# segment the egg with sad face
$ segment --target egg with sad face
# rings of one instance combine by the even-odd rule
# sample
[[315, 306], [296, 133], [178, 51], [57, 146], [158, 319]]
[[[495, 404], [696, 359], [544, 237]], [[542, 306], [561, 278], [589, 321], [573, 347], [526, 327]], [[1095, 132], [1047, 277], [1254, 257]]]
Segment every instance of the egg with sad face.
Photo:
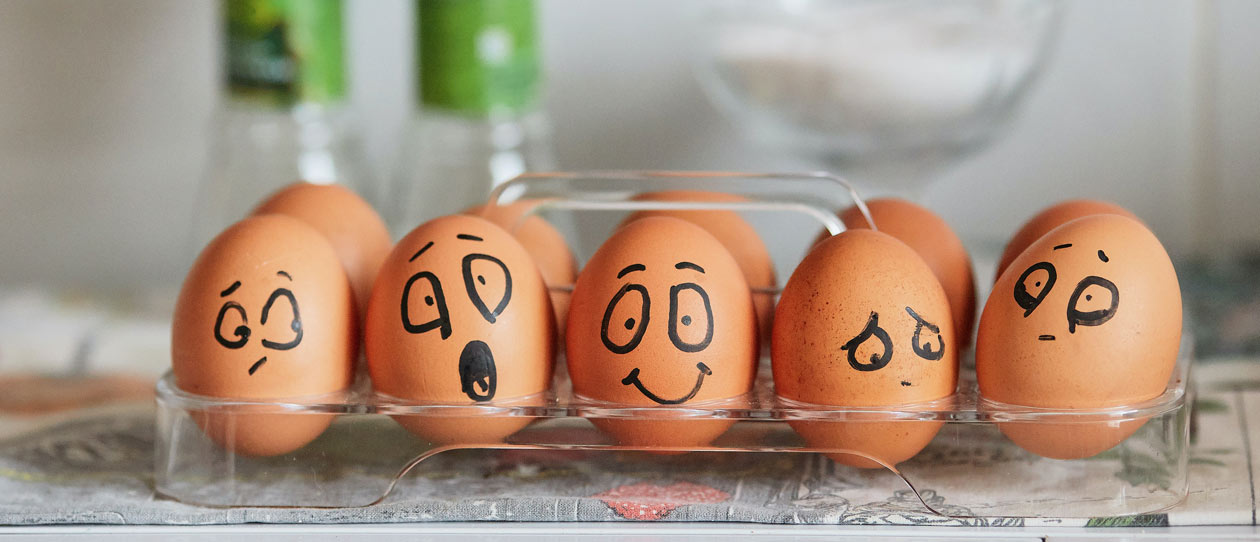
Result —
[[[598, 250], [580, 274], [572, 296], [566, 336], [568, 367], [575, 393], [586, 398], [623, 405], [648, 406], [690, 405], [738, 397], [751, 390], [757, 363], [757, 321], [749, 288], [736, 261], [716, 238], [698, 226], [675, 217], [650, 217], [636, 220], [618, 229]], [[647, 447], [682, 447], [706, 444], [729, 427], [730, 422], [721, 420], [666, 421], [669, 413], [661, 412], [662, 421], [593, 419], [594, 423], [623, 444]]]
[[[453, 404], [474, 404], [506, 401], [543, 392], [551, 381], [554, 345], [554, 323], [547, 290], [536, 265], [521, 244], [502, 228], [478, 217], [455, 215], [435, 219], [417, 227], [399, 242], [384, 263], [374, 285], [365, 325], [365, 347], [374, 390], [404, 400]], [[522, 417], [481, 418], [429, 416], [399, 416], [395, 418], [410, 431], [437, 444], [496, 442], [525, 426], [531, 419]]]

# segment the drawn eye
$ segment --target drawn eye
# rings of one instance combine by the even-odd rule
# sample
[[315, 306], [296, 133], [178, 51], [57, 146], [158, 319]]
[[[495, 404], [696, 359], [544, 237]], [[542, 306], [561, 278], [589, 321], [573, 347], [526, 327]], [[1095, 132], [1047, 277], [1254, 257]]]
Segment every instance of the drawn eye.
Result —
[[439, 279], [431, 272], [423, 271], [410, 276], [404, 287], [401, 300], [401, 318], [404, 329], [409, 333], [418, 334], [439, 328], [442, 340], [448, 338], [452, 332], [445, 298]]
[[469, 254], [462, 259], [462, 272], [468, 296], [483, 317], [493, 324], [509, 303], [512, 292], [512, 277], [506, 265], [495, 257], [483, 254]]
[[668, 332], [671, 342], [680, 350], [686, 352], [698, 352], [706, 349], [712, 339], [714, 330], [713, 315], [709, 298], [705, 290], [695, 283], [684, 283], [671, 287]]
[[[647, 329], [650, 311], [650, 299], [646, 288], [638, 284], [625, 284], [614, 296], [608, 304], [601, 323], [601, 339], [608, 350], [617, 354], [625, 354], [635, 349], [642, 339]], [[627, 295], [632, 292], [636, 295]]]
[[[893, 353], [893, 345], [888, 333], [878, 325], [878, 316], [877, 312], [872, 312], [864, 329], [856, 336], [844, 344], [841, 349], [847, 351], [848, 361], [852, 368], [859, 371], [873, 371], [884, 368], [891, 361]], [[869, 351], [877, 345], [863, 347], [872, 338], [878, 339], [880, 351], [874, 352]], [[861, 359], [861, 358], [869, 353], [869, 358]]]
[[[228, 301], [221, 308], [216, 317], [214, 335], [217, 342], [228, 349], [240, 349], [247, 343], [251, 333], [244, 308], [238, 303], [234, 301]], [[224, 333], [225, 328], [230, 330], [235, 339], [231, 340], [227, 339]]]
[[[938, 326], [923, 319], [908, 306], [904, 309], [916, 320], [916, 326], [912, 341], [912, 347], [915, 354], [926, 360], [933, 361], [942, 359], [945, 345]], [[934, 349], [932, 339], [934, 335], [936, 339], [936, 344]], [[928, 333], [924, 336], [925, 328]]]
[[1119, 299], [1119, 294], [1117, 286], [1109, 280], [1098, 276], [1088, 276], [1080, 281], [1070, 297], [1067, 309], [1068, 328], [1070, 333], [1074, 333], [1077, 325], [1088, 326], [1099, 326], [1113, 317], [1118, 307]]
[[266, 348], [277, 350], [289, 350], [300, 344], [303, 336], [303, 331], [298, 304], [293, 293], [288, 288], [278, 288], [270, 295], [264, 306], [260, 320], [261, 325], [266, 325], [273, 307], [277, 307], [276, 302], [283, 299], [290, 310], [291, 316], [288, 322], [287, 330], [292, 337], [285, 342], [274, 341], [264, 338], [261, 344]]
[[1014, 298], [1017, 304], [1025, 310], [1024, 317], [1029, 316], [1050, 292], [1056, 280], [1056, 271], [1053, 265], [1044, 261], [1032, 265], [1022, 273], [1016, 282], [1014, 289]]

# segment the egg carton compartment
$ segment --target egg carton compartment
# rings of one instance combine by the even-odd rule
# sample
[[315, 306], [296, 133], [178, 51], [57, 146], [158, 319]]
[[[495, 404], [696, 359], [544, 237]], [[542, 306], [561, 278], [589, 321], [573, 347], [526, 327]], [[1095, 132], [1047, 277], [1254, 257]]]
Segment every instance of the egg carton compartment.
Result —
[[[1098, 517], [1156, 513], [1179, 504], [1186, 496], [1190, 404], [1187, 397], [1190, 357], [1186, 347], [1164, 394], [1141, 404], [1107, 409], [1062, 411], [1000, 404], [980, 398], [973, 379], [965, 377], [958, 393], [939, 401], [893, 408], [843, 408], [790, 402], [775, 396], [766, 359], [750, 395], [721, 403], [650, 407], [609, 404], [574, 396], [563, 367], [558, 368], [551, 391], [536, 396], [478, 405], [403, 402], [372, 393], [365, 378], [348, 392], [285, 402], [233, 401], [191, 395], [176, 388], [169, 374], [159, 382], [155, 485], [159, 494], [187, 503], [210, 506], [285, 507], [356, 507], [437, 495], [451, 499], [491, 500], [513, 495], [539, 497], [538, 484], [499, 472], [502, 455], [537, 449], [553, 455], [539, 465], [573, 461], [592, 471], [619, 472], [630, 462], [663, 478], [684, 480], [705, 474], [692, 454], [749, 455], [745, 458], [714, 457], [711, 461], [740, 468], [770, 460], [770, 454], [824, 454], [879, 460], [851, 450], [810, 446], [793, 430], [793, 423], [807, 422], [895, 435], [939, 425], [940, 430], [924, 450], [901, 464], [866, 470], [828, 461], [818, 484], [833, 482], [840, 494], [910, 490], [911, 511], [951, 517]], [[327, 430], [313, 442], [293, 452], [271, 457], [240, 456], [210, 439], [201, 428], [208, 417], [222, 418], [229, 443], [238, 431], [255, 431], [250, 419], [274, 418], [280, 426], [301, 426], [318, 419], [331, 419]], [[1070, 440], [1075, 433], [1138, 426], [1120, 445], [1085, 459], [1046, 459], [1023, 450], [1003, 434], [1003, 429], [1043, 430]], [[624, 446], [596, 428], [592, 420], [667, 421], [670, 435], [709, 430], [705, 425], [730, 424], [729, 429], [707, 446]], [[528, 425], [502, 442], [434, 443], [404, 430], [397, 420], [413, 423], [491, 423], [510, 419]], [[449, 481], [461, 478], [487, 480], [502, 479], [473, 493]], [[809, 502], [782, 503], [786, 513]], [[949, 495], [948, 502], [938, 502], [934, 495]], [[694, 459], [679, 461], [681, 451]]]
[[[351, 389], [328, 395], [280, 400], [233, 400], [193, 395], [177, 388], [170, 373], [158, 381], [155, 490], [168, 498], [203, 506], [340, 508], [429, 499], [446, 503], [570, 497], [548, 494], [547, 471], [561, 465], [587, 479], [635, 470], [656, 480], [699, 481], [733, 471], [768, 477], [809, 471], [789, 496], [766, 503], [778, 515], [806, 514], [836, 499], [860, 502], [863, 495], [906, 494], [904, 501], [886, 501], [887, 512], [972, 518], [1099, 517], [1157, 513], [1186, 499], [1189, 447], [1191, 336], [1184, 332], [1176, 367], [1162, 395], [1139, 404], [1099, 409], [1057, 410], [997, 403], [979, 396], [971, 353], [962, 354], [957, 392], [936, 401], [891, 407], [839, 407], [793, 402], [776, 395], [765, 345], [752, 392], [732, 399], [646, 406], [608, 403], [575, 395], [561, 351], [549, 389], [537, 395], [483, 402], [435, 403], [403, 400], [374, 392], [365, 371], [360, 371]], [[559, 212], [565, 229], [579, 233], [574, 250], [583, 258], [611, 229], [608, 221], [586, 223], [585, 211], [626, 213], [641, 210], [732, 210], [779, 222], [784, 215], [802, 218], [800, 246], [785, 250], [807, 249], [817, 231], [837, 233], [845, 228], [833, 211], [855, 203], [873, 224], [859, 196], [843, 180], [824, 174], [780, 175], [733, 173], [605, 172], [527, 175], [501, 186], [491, 198], [501, 203], [528, 197], [538, 202], [533, 213]], [[799, 434], [810, 429], [859, 435], [870, 440], [931, 438], [926, 447], [908, 460], [895, 461], [871, 452], [809, 444]], [[235, 453], [236, 444], [305, 431], [320, 435], [298, 450], [262, 458]], [[732, 192], [749, 197], [743, 202], [671, 202], [631, 200], [636, 193], [675, 188]], [[1057, 442], [1083, 451], [1102, 434], [1120, 444], [1077, 454], [1079, 459], [1050, 459], [1023, 450], [1012, 438]], [[598, 426], [610, 423], [636, 424], [664, 437], [649, 443], [621, 443]], [[440, 442], [415, 435], [403, 425], [452, 428], [469, 436]], [[522, 427], [504, 439], [478, 438], [476, 428], [499, 424]], [[681, 443], [685, 436], [708, 433], [720, 435], [702, 445]], [[781, 283], [792, 271], [776, 256]], [[558, 286], [552, 295], [566, 295], [570, 288]], [[754, 292], [773, 296], [778, 287]]]

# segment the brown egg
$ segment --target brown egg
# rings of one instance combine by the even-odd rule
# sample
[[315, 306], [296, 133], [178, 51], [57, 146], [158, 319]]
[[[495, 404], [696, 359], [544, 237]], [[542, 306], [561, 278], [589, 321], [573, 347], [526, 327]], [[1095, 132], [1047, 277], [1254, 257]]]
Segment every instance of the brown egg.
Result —
[[[1158, 397], [1165, 389], [1176, 362], [1182, 327], [1181, 297], [1176, 273], [1160, 241], [1138, 221], [1124, 216], [1105, 214], [1084, 217], [1064, 224], [1039, 239], [1018, 256], [996, 284], [982, 314], [977, 343], [976, 371], [982, 396], [1003, 403], [1049, 408], [1084, 409], [1130, 405]], [[1043, 456], [1066, 459], [1092, 456], [1117, 444], [1140, 426], [1140, 421], [1109, 426], [1105, 424], [1002, 424], [999, 428], [1023, 448]]]
[[359, 317], [364, 315], [374, 280], [379, 269], [392, 247], [391, 238], [384, 223], [378, 214], [370, 205], [351, 190], [340, 185], [319, 185], [298, 181], [272, 194], [253, 211], [253, 215], [268, 214], [281, 214], [296, 218], [313, 227], [326, 237], [336, 251], [354, 290]]
[[[532, 257], [539, 269], [547, 287], [563, 287], [572, 286], [577, 277], [577, 262], [562, 234], [548, 222], [538, 215], [524, 215], [539, 204], [539, 200], [521, 200], [505, 205], [472, 207], [462, 214], [478, 216], [498, 225], [513, 235]], [[569, 292], [551, 290], [550, 295], [552, 306], [556, 316], [557, 329], [562, 331], [568, 310]]]
[[[554, 323], [546, 287], [532, 258], [516, 239], [501, 228], [481, 218], [453, 214], [426, 222], [405, 236], [387, 258], [376, 281], [369, 306], [365, 330], [365, 347], [374, 389], [389, 396], [414, 401], [459, 404], [500, 403], [542, 392], [550, 385], [554, 357]], [[464, 417], [398, 416], [399, 423], [417, 435], [439, 444], [497, 442], [531, 422], [527, 417], [470, 418]]]
[[[948, 298], [928, 265], [910, 247], [886, 233], [856, 228], [828, 238], [814, 247], [796, 269], [781, 294], [776, 313], [771, 351], [776, 394], [796, 402], [848, 407], [904, 405], [938, 400], [956, 392], [958, 364]], [[942, 422], [818, 422], [790, 421], [791, 425], [812, 447], [854, 451], [861, 455], [830, 453], [829, 457], [840, 463], [865, 468], [881, 466], [867, 456], [892, 466], [916, 455], [938, 432]]]
[[[923, 258], [943, 287], [950, 304], [951, 314], [959, 349], [963, 349], [970, 345], [975, 318], [976, 304], [975, 282], [970, 257], [963, 243], [944, 220], [926, 208], [904, 200], [892, 198], [870, 200], [867, 204], [879, 231], [889, 234], [906, 244]], [[850, 207], [840, 215], [847, 228], [869, 228], [867, 221], [856, 207]]]
[[[248, 217], [225, 230], [204, 248], [184, 281], [175, 309], [172, 326], [172, 362], [176, 386], [184, 391], [210, 397], [271, 400], [330, 393], [349, 387], [357, 346], [352, 290], [335, 252], [320, 233], [299, 220], [279, 215]], [[331, 422], [331, 416], [310, 414], [200, 413], [196, 419], [211, 438], [223, 446], [241, 455], [266, 456], [290, 452], [315, 439]]]
[[[674, 217], [646, 217], [621, 227], [601, 246], [581, 272], [572, 297], [566, 335], [568, 368], [576, 395], [623, 405], [687, 405], [741, 397], [751, 390], [758, 359], [756, 319], [748, 287], [736, 261], [716, 238], [692, 223]], [[639, 421], [592, 419], [595, 424], [623, 444], [647, 447], [681, 447], [705, 445], [726, 430], [732, 422], [723, 420], [687, 421]]]
[[[720, 241], [735, 259], [751, 288], [772, 288], [778, 285], [773, 262], [765, 245], [755, 229], [736, 212], [720, 211], [642, 211], [631, 214], [621, 225], [649, 216], [670, 216], [686, 220], [700, 226]], [[634, 200], [659, 201], [707, 202], [743, 202], [749, 200], [741, 196], [728, 193], [686, 190], [672, 190], [645, 193], [636, 196]], [[760, 336], [763, 340], [768, 340], [774, 311], [774, 295], [767, 293], [753, 293], [753, 299], [759, 324]]]
[[1061, 202], [1043, 210], [1026, 222], [1009, 240], [999, 261], [994, 278], [995, 283], [1014, 259], [1032, 244], [1044, 235], [1057, 227], [1075, 219], [1096, 214], [1115, 214], [1139, 220], [1137, 216], [1126, 209], [1117, 205], [1103, 201], [1083, 199], [1075, 199]]

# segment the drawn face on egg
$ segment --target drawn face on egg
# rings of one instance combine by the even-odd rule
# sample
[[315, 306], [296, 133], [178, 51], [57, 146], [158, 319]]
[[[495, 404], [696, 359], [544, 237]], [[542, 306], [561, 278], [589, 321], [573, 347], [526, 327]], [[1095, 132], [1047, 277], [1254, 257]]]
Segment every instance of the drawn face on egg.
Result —
[[[674, 272], [658, 270], [658, 275], [673, 275], [667, 282], [675, 282], [668, 289], [669, 316], [664, 325], [669, 342], [681, 358], [690, 354], [702, 354], [714, 337], [714, 316], [710, 299], [706, 289], [695, 281], [702, 281], [705, 270], [700, 266], [687, 260], [674, 264]], [[624, 267], [617, 275], [617, 279], [626, 281], [608, 303], [601, 322], [600, 337], [605, 349], [614, 354], [631, 355], [640, 346], [651, 324], [651, 304], [652, 294], [643, 284], [635, 282], [634, 272], [648, 273], [646, 265], [634, 263]], [[645, 397], [659, 404], [682, 404], [695, 397], [712, 371], [699, 355], [695, 364], [696, 373], [694, 386], [684, 395], [677, 397], [663, 397], [651, 391], [640, 378], [641, 367], [634, 366], [621, 381], [622, 385], [633, 386]], [[660, 291], [655, 293], [659, 302], [664, 301], [666, 292]]]
[[698, 400], [733, 397], [748, 391], [756, 358], [756, 322], [749, 290], [736, 262], [716, 239], [695, 225], [673, 217], [651, 217], [635, 221], [619, 229], [591, 259], [578, 281], [571, 303], [567, 336], [570, 372], [578, 394], [621, 403], [676, 405]]
[[[218, 294], [225, 300], [219, 309], [214, 324], [213, 336], [219, 346], [232, 351], [240, 351], [244, 358], [251, 359], [258, 354], [263, 354], [248, 365], [247, 374], [253, 376], [264, 367], [270, 358], [275, 359], [277, 355], [294, 349], [300, 345], [304, 336], [298, 300], [291, 289], [293, 277], [283, 269], [275, 272], [275, 280], [265, 282], [279, 282], [261, 304], [254, 300], [246, 299], [241, 290], [243, 283], [238, 279]], [[249, 317], [251, 313], [256, 315], [253, 326]], [[255, 328], [264, 330], [256, 337], [254, 332]], [[251, 305], [252, 310], [248, 310], [242, 301]], [[273, 287], [269, 283], [264, 289]]]
[[[946, 345], [938, 326], [926, 320], [910, 307], [906, 306], [905, 313], [914, 320], [913, 333], [908, 344], [898, 345], [879, 321], [879, 314], [873, 310], [863, 330], [844, 344], [840, 349], [845, 351], [849, 365], [855, 370], [865, 372], [880, 370], [889, 365], [894, 358], [894, 354], [906, 349], [922, 360], [933, 361], [940, 360], [944, 354]], [[900, 321], [895, 325], [905, 325]], [[910, 385], [903, 381], [902, 386]]]
[[[1081, 277], [1067, 277], [1065, 282], [1059, 281], [1059, 272], [1053, 262], [1055, 254], [1067, 250], [1088, 251], [1086, 247], [1075, 247], [1071, 242], [1053, 246], [1051, 257], [1047, 260], [1039, 261], [1024, 269], [1014, 283], [1013, 300], [1023, 311], [1023, 316], [1038, 333], [1038, 341], [1053, 341], [1067, 339], [1079, 332], [1081, 328], [1104, 325], [1116, 315], [1120, 305], [1120, 291], [1117, 284], [1105, 277], [1105, 266], [1110, 260], [1105, 251], [1100, 249], [1095, 252], [1098, 262], [1097, 274], [1091, 274]], [[1056, 293], [1066, 287], [1072, 288], [1064, 304], [1062, 296], [1056, 296], [1055, 302], [1046, 302], [1052, 293]]]
[[369, 308], [366, 338], [368, 359], [375, 388], [393, 396], [424, 400], [483, 402], [532, 394], [545, 390], [550, 378], [554, 325], [546, 290], [537, 268], [524, 248], [505, 231], [481, 218], [449, 215], [423, 224], [399, 242], [378, 276]]
[[[450, 305], [441, 280], [433, 271], [427, 270], [423, 261], [417, 266], [420, 270], [410, 276], [403, 288], [400, 305], [401, 323], [407, 333], [419, 335], [435, 333], [442, 342], [452, 338], [451, 304], [458, 303], [457, 310], [470, 310], [482, 319], [486, 326], [493, 326], [512, 300], [512, 273], [500, 259], [478, 251], [484, 239], [476, 235], [461, 233], [452, 238], [442, 240], [457, 246], [456, 250], [468, 252], [460, 258], [460, 279], [454, 288]], [[464, 342], [459, 355], [458, 374], [461, 391], [470, 399], [477, 401], [488, 401], [494, 398], [497, 388], [498, 378], [493, 351], [485, 341], [475, 339]], [[429, 241], [408, 260], [414, 263], [435, 245], [436, 241]], [[422, 303], [414, 303], [413, 299], [422, 299]]]

